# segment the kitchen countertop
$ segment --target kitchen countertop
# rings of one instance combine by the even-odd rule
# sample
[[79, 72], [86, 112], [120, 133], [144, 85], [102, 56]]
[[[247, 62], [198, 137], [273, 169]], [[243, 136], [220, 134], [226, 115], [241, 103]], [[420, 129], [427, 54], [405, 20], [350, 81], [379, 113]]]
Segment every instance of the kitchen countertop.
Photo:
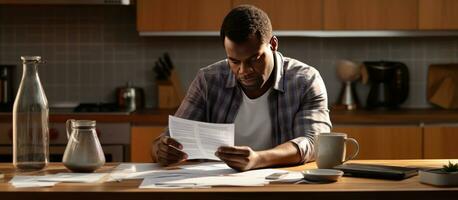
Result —
[[[425, 108], [427, 109], [410, 109], [388, 110], [356, 110], [352, 111], [338, 110], [330, 110], [331, 120], [334, 125], [359, 124], [418, 124], [457, 123], [458, 125], [458, 110], [450, 110]], [[123, 113], [83, 113], [61, 112], [56, 112], [50, 111], [50, 122], [64, 122], [68, 119], [91, 119], [100, 122], [111, 122], [115, 123], [122, 122], [128, 122], [134, 125], [167, 125], [168, 119], [168, 115], [173, 115], [176, 109], [146, 109], [130, 113], [125, 112]], [[10, 113], [0, 113], [0, 122], [11, 122], [12, 118]]]
[[330, 114], [333, 124], [418, 124], [416, 125], [425, 124], [457, 123], [458, 123], [458, 110], [451, 110], [431, 108], [416, 108], [418, 109], [408, 108], [410, 109], [388, 110], [356, 110], [352, 111], [340, 110], [331, 110]]
[[[69, 119], [79, 119], [96, 120], [97, 122], [120, 123], [131, 123], [135, 125], [167, 125], [168, 121], [168, 115], [173, 115], [176, 109], [145, 109], [143, 110], [137, 111], [129, 113], [130, 112], [105, 112], [101, 113], [93, 112], [77, 113], [73, 112], [55, 111], [51, 110], [49, 118], [50, 122], [64, 122]], [[0, 113], [0, 122], [11, 122], [12, 118], [11, 113]]]

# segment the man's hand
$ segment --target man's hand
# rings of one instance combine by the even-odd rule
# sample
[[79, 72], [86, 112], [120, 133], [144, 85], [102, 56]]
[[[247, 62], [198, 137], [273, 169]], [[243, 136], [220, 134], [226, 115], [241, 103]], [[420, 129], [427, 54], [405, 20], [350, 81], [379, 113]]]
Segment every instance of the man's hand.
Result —
[[152, 149], [152, 154], [156, 156], [156, 159], [159, 164], [166, 166], [172, 164], [178, 163], [184, 161], [188, 157], [186, 153], [182, 151], [183, 147], [180, 143], [173, 139], [168, 136], [161, 136], [163, 137], [159, 138], [153, 142]]
[[254, 151], [249, 147], [245, 146], [222, 146], [218, 148], [217, 152], [214, 153], [218, 157], [223, 161], [230, 167], [239, 171], [244, 171], [252, 169], [257, 168], [257, 166], [260, 161], [260, 157], [258, 153]]

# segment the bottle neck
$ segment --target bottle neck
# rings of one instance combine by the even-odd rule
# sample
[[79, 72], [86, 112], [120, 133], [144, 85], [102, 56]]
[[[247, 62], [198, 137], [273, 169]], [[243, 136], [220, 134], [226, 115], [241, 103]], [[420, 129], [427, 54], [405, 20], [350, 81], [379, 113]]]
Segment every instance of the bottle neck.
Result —
[[38, 64], [36, 63], [24, 63], [23, 66], [24, 74], [36, 74], [38, 71]]
[[27, 77], [29, 79], [38, 79], [38, 63], [24, 63], [23, 66], [23, 78]]

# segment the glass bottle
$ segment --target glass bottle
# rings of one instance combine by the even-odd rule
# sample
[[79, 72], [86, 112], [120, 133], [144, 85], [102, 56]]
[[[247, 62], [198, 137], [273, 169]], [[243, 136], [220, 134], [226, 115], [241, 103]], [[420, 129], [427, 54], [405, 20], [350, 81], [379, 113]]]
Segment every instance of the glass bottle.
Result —
[[42, 62], [40, 56], [22, 56], [21, 59], [23, 62], [23, 73], [22, 78], [13, 107], [13, 165], [20, 170], [40, 170], [47, 166], [49, 158], [49, 129], [48, 124], [49, 112], [48, 103], [38, 75], [38, 65]]

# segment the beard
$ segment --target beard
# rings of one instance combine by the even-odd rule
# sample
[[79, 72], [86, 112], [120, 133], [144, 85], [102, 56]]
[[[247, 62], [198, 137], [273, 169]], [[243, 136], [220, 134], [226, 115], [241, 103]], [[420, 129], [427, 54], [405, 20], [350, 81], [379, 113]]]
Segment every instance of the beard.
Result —
[[255, 76], [253, 77], [239, 77], [238, 80], [239, 84], [247, 91], [253, 91], [261, 89], [261, 88], [263, 84], [263, 80], [261, 76]]

